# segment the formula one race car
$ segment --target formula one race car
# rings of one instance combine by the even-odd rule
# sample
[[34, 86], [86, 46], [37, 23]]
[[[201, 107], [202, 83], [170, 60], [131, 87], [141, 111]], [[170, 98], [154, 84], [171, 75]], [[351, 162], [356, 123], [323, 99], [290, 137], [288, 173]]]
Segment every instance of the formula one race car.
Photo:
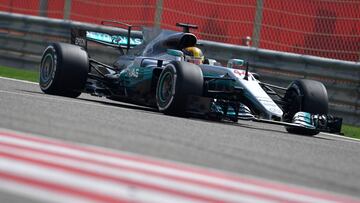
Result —
[[[171, 115], [182, 116], [191, 116], [222, 121], [226, 120], [236, 122], [241, 119], [285, 125], [287, 132], [306, 135], [314, 135], [322, 131], [340, 133], [342, 119], [328, 115], [328, 98], [326, 89], [322, 83], [315, 81], [302, 79], [294, 81], [286, 88], [260, 82], [257, 74], [249, 72], [249, 65], [246, 61], [239, 59], [229, 59], [227, 66], [222, 66], [213, 59], [207, 59], [196, 49], [197, 37], [188, 30], [196, 27], [195, 25], [179, 23], [177, 25], [183, 27], [183, 32], [179, 32], [150, 28], [143, 28], [142, 39], [133, 37], [131, 30], [132, 26], [116, 22], [129, 28], [126, 36], [75, 29], [72, 30], [71, 44], [63, 43], [51, 43], [45, 50], [42, 57], [40, 68], [40, 88], [44, 93], [72, 97], [76, 97], [83, 93], [88, 93], [95, 96], [102, 96], [114, 100], [157, 108], [161, 112]], [[119, 50], [120, 56], [111, 66], [89, 57], [87, 50], [88, 42], [111, 46]], [[191, 50], [197, 50], [197, 52], [187, 53]]]

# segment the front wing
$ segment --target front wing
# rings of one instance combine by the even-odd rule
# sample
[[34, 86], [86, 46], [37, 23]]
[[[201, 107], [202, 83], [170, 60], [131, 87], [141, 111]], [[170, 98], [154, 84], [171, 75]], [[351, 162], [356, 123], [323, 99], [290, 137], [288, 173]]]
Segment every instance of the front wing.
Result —
[[[209, 119], [224, 120], [229, 120], [237, 122], [239, 117], [238, 117], [240, 101], [222, 102], [218, 100], [215, 102], [222, 105], [214, 105], [214, 98], [194, 96], [189, 96], [187, 103], [187, 112], [192, 115]], [[259, 122], [272, 124], [279, 125], [286, 127], [314, 130], [324, 132], [337, 133], [338, 135], [341, 131], [342, 122], [342, 118], [334, 117], [330, 115], [315, 115], [305, 112], [297, 112], [294, 117], [292, 123], [288, 122], [265, 119], [253, 117], [246, 120], [251, 120], [255, 122]]]

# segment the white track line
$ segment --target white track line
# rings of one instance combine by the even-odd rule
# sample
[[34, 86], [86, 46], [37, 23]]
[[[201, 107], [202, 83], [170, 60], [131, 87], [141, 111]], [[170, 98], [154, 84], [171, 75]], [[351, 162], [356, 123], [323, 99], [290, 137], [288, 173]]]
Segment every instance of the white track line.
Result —
[[360, 143], [360, 139], [348, 137], [335, 134], [327, 133], [322, 132], [322, 134], [321, 132], [318, 136], [317, 134], [317, 137], [321, 136], [321, 134], [331, 137], [336, 138], [338, 138], [342, 140], [349, 141], [357, 143]]
[[38, 83], [37, 82], [33, 82], [24, 80], [9, 78], [0, 76], [0, 80], [1, 79], [12, 81], [24, 83], [29, 84], [38, 85]]

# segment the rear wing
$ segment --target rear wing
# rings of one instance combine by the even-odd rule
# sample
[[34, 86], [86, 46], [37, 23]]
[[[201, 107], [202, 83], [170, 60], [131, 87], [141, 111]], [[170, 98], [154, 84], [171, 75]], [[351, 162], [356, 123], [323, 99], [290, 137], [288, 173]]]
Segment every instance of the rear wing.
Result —
[[87, 49], [87, 42], [90, 41], [101, 44], [107, 46], [115, 47], [123, 50], [124, 49], [128, 50], [142, 43], [142, 37], [138, 34], [132, 34], [132, 28], [136, 26], [134, 26], [127, 24], [115, 21], [103, 21], [102, 24], [108, 23], [115, 24], [123, 26], [127, 26], [127, 30], [123, 29], [115, 28], [111, 31], [110, 29], [98, 31], [98, 29], [94, 30], [87, 30], [80, 28], [71, 28], [71, 35], [70, 39], [71, 43], [82, 47]]

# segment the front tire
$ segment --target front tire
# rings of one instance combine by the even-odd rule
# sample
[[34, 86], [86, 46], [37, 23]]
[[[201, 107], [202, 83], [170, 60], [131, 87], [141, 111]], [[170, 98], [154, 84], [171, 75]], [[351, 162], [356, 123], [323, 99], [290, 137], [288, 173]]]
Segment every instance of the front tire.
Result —
[[51, 43], [45, 50], [43, 54], [40, 66], [40, 75], [39, 84], [41, 89], [44, 93], [49, 94], [71, 97], [75, 98], [79, 96], [85, 85], [89, 68], [89, 62], [87, 52], [80, 47], [71, 44], [59, 43]]
[[201, 70], [199, 66], [190, 63], [184, 62], [173, 61], [166, 65], [162, 71], [159, 77], [156, 90], [156, 100], [159, 111], [160, 111], [166, 114], [175, 115], [185, 115], [187, 100], [190, 95], [201, 96], [203, 92], [203, 75]]
[[[324, 85], [320, 82], [312, 80], [302, 79], [300, 80], [296, 80], [290, 84], [287, 90], [284, 98], [287, 104], [284, 107], [284, 114], [283, 119], [287, 122], [292, 122], [293, 117], [296, 113], [301, 111], [306, 112], [313, 114], [328, 114], [328, 97], [326, 89]], [[291, 133], [313, 136], [319, 133], [319, 130], [314, 130], [302, 128], [286, 127], [286, 130]]]

